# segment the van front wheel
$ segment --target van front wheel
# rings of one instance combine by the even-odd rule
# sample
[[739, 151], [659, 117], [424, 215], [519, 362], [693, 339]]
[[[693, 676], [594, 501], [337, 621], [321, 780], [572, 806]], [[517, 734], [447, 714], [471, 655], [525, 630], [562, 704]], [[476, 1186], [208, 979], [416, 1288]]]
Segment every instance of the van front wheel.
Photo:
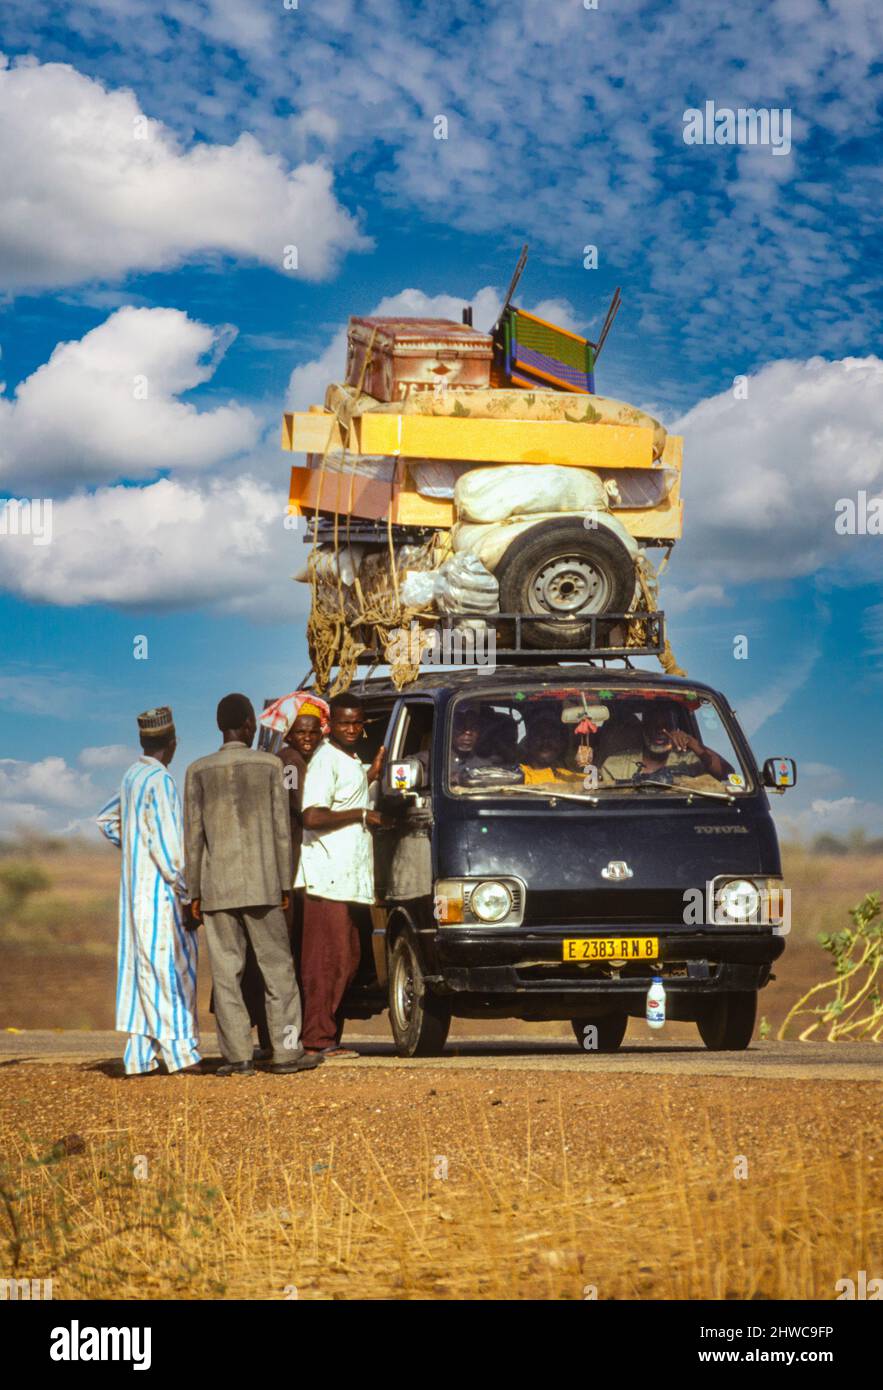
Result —
[[427, 992], [414, 948], [407, 934], [402, 933], [395, 942], [391, 954], [389, 972], [389, 1014], [397, 1055], [406, 1057], [439, 1055], [444, 1048], [451, 1022], [451, 1009], [445, 1002]]
[[701, 1038], [708, 1050], [744, 1050], [749, 1046], [755, 1026], [757, 1007], [757, 991], [742, 991], [726, 993], [708, 1000], [697, 1022]]

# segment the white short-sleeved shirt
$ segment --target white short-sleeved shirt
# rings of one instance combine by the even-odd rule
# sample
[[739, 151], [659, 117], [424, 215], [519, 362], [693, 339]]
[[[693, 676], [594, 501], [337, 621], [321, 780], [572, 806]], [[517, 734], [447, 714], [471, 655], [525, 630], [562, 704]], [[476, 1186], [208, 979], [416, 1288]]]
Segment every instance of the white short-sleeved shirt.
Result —
[[[304, 828], [300, 861], [294, 887], [305, 888], [312, 895], [338, 901], [374, 903], [373, 843], [371, 833], [358, 822], [332, 830], [317, 832]], [[344, 752], [325, 739], [308, 763], [303, 792], [302, 811], [318, 806], [338, 811], [369, 808], [369, 790], [366, 771], [359, 759]]]

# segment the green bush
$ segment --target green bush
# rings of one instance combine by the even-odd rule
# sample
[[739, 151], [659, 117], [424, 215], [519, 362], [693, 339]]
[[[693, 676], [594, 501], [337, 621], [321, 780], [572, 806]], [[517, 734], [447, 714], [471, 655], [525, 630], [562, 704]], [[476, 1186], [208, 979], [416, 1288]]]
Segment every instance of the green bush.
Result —
[[44, 870], [34, 863], [17, 861], [0, 863], [0, 887], [3, 893], [7, 910], [13, 913], [17, 913], [33, 893], [47, 890], [51, 885], [51, 880]]

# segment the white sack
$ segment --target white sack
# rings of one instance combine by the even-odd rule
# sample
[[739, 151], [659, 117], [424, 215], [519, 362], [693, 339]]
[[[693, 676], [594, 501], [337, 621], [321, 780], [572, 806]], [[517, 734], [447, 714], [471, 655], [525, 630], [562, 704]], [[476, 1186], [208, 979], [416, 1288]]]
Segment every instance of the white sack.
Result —
[[[560, 513], [553, 513], [546, 515], [534, 515], [526, 519], [504, 524], [479, 524], [459, 522], [452, 528], [451, 535], [455, 555], [470, 554], [476, 556], [489, 571], [493, 572], [512, 540], [530, 528], [545, 520], [562, 520]], [[639, 550], [637, 542], [616, 517], [608, 513], [598, 513], [594, 518], [596, 525], [610, 531], [619, 538], [633, 559], [637, 557]]]
[[480, 523], [503, 522], [514, 516], [543, 513], [605, 511], [609, 508], [609, 498], [602, 482], [591, 470], [559, 465], [514, 464], [475, 468], [464, 474], [457, 482], [454, 493], [459, 520]]
[[493, 613], [499, 611], [499, 584], [475, 554], [451, 555], [435, 574], [435, 603], [440, 612], [448, 614], [465, 613]]
[[[338, 551], [340, 580], [346, 586], [352, 586], [364, 552], [364, 546], [355, 545]], [[338, 566], [335, 562], [333, 546], [318, 546], [316, 552], [315, 566], [317, 579], [336, 582], [338, 575]], [[308, 583], [310, 578], [309, 571], [309, 562], [292, 576], [296, 582]]]
[[402, 600], [408, 607], [419, 608], [429, 606], [434, 602], [437, 573], [430, 571], [420, 571], [412, 570], [405, 573], [404, 578], [400, 585], [399, 592]]

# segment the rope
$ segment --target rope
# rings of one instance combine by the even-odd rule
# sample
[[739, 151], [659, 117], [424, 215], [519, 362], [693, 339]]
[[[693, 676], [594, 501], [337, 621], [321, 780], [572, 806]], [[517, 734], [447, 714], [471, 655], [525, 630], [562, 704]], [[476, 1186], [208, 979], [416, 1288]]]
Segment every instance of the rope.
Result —
[[[371, 627], [391, 669], [391, 677], [398, 688], [418, 676], [423, 642], [411, 643], [411, 622], [425, 620], [424, 610], [401, 604], [392, 517], [392, 503], [400, 468], [398, 458], [390, 485], [390, 504], [386, 516], [390, 588], [379, 587], [367, 597], [359, 575], [354, 574], [353, 593], [348, 605], [341, 574], [339, 510], [335, 507], [332, 552], [336, 583], [334, 597], [328, 593], [328, 577], [319, 573], [324, 552], [320, 553], [318, 538], [318, 507], [314, 516], [312, 551], [308, 563], [311, 592], [311, 610], [307, 625], [307, 639], [318, 691], [325, 692], [335, 664], [339, 670], [330, 690], [331, 695], [349, 687], [355, 674], [359, 657], [367, 647], [356, 630]], [[372, 355], [377, 328], [373, 329], [351, 401], [354, 406], [363, 397], [366, 374]], [[346, 549], [350, 552], [350, 529], [358, 455], [353, 452], [349, 476], [349, 493], [345, 534]], [[321, 498], [333, 431], [329, 432], [319, 471], [319, 494]], [[335, 413], [343, 439], [347, 438], [353, 412], [347, 409], [348, 423], [339, 408]], [[397, 634], [406, 630], [409, 640], [403, 643]], [[346, 461], [347, 443], [343, 442], [343, 456]]]
[[[657, 608], [657, 591], [658, 579], [664, 570], [669, 557], [667, 553], [655, 573], [645, 556], [639, 556], [636, 560], [636, 575], [641, 594], [632, 611], [636, 613], [640, 611], [652, 612]], [[665, 673], [669, 675], [684, 676], [688, 673], [680, 667], [674, 655], [669, 641], [666, 637], [662, 654], [658, 658]], [[643, 646], [647, 639], [647, 624], [636, 618], [629, 622], [626, 644], [627, 647]], [[648, 573], [652, 576], [649, 580]], [[640, 608], [642, 602], [644, 607]]]

